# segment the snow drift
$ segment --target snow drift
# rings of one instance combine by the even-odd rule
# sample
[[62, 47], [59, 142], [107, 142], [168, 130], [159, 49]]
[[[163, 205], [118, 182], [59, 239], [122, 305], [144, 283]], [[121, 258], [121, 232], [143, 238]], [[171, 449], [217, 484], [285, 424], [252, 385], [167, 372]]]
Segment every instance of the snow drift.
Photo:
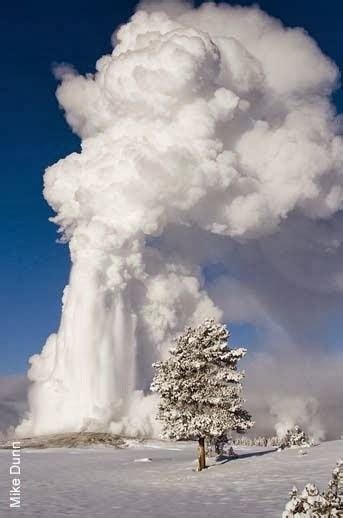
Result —
[[[61, 81], [56, 94], [70, 127], [82, 138], [81, 153], [73, 153], [47, 169], [44, 178], [44, 196], [57, 215], [53, 219], [69, 244], [72, 264], [69, 285], [65, 288], [60, 329], [49, 337], [40, 355], [32, 356], [29, 378], [33, 383], [29, 395], [30, 413], [17, 430], [18, 435], [83, 430], [106, 430], [129, 433], [152, 434], [154, 425], [151, 415], [153, 400], [147, 393], [151, 379], [151, 363], [166, 354], [171, 338], [188, 324], [197, 323], [205, 317], [221, 318], [233, 304], [233, 294], [242, 306], [234, 311], [230, 320], [263, 325], [300, 346], [311, 341], [304, 330], [312, 306], [306, 300], [326, 301], [328, 307], [334, 309], [343, 289], [342, 254], [342, 143], [335, 113], [328, 97], [339, 81], [337, 68], [302, 29], [288, 29], [259, 9], [206, 4], [195, 10], [185, 3], [143, 3], [129, 22], [118, 29], [113, 38], [114, 50], [97, 61], [95, 74], [79, 75], [71, 66], [61, 65], [54, 72]], [[220, 265], [220, 276], [204, 276], [204, 266], [211, 264]], [[223, 275], [229, 291], [223, 294]]]

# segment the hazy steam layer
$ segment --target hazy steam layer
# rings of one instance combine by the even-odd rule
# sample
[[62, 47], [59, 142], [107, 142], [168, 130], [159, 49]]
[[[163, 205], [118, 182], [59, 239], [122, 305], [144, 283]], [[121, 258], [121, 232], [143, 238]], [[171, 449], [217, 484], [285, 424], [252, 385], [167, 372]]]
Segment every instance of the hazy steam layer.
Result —
[[[253, 323], [287, 348], [295, 355], [298, 349], [320, 350], [325, 323], [342, 301], [343, 278], [342, 263], [342, 142], [329, 96], [338, 79], [337, 68], [302, 29], [288, 29], [258, 9], [205, 4], [197, 10], [179, 2], [143, 4], [130, 21], [115, 33], [113, 54], [99, 58], [95, 74], [80, 76], [72, 67], [63, 65], [55, 71], [61, 82], [56, 94], [72, 129], [82, 138], [82, 151], [68, 156], [46, 170], [44, 196], [56, 213], [55, 220], [70, 246], [72, 265], [70, 281], [65, 290], [61, 323], [58, 333], [50, 336], [41, 354], [32, 357], [29, 378], [34, 382], [30, 394], [30, 414], [17, 433], [40, 433], [86, 429], [107, 429], [129, 433], [152, 433], [154, 424], [149, 417], [152, 405], [151, 396], [143, 397], [151, 379], [151, 363], [166, 352], [170, 339], [188, 323], [197, 322], [205, 316], [225, 317], [232, 321]], [[221, 275], [203, 277], [203, 266], [216, 263]]]

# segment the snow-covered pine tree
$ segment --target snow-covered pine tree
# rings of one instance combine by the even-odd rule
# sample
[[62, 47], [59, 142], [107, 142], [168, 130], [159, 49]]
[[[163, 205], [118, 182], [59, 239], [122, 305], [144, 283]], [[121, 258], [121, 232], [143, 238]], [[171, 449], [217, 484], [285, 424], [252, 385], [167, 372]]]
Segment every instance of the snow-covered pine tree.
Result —
[[288, 518], [321, 517], [325, 518], [332, 517], [343, 517], [343, 460], [339, 459], [337, 462], [332, 474], [332, 478], [329, 483], [327, 489], [321, 495], [315, 484], [307, 484], [299, 496], [296, 486], [289, 495], [290, 499], [286, 505], [285, 510], [282, 515], [282, 518]]
[[213, 320], [207, 320], [196, 328], [189, 328], [175, 340], [168, 359], [154, 364], [156, 372], [150, 389], [160, 394], [158, 417], [162, 424], [163, 436], [176, 439], [197, 439], [199, 443], [199, 471], [206, 467], [205, 450], [205, 438], [218, 436], [233, 431], [243, 433], [252, 427], [253, 423], [250, 415], [242, 406], [244, 401], [241, 396], [242, 388], [241, 383], [244, 373], [237, 370], [237, 363], [246, 353], [246, 349], [242, 348], [232, 349], [228, 345], [229, 333], [224, 325], [217, 323]]
[[310, 439], [301, 428], [296, 424], [292, 429], [288, 430], [282, 440], [281, 448], [287, 448], [300, 446], [304, 447], [305, 446], [310, 446]]

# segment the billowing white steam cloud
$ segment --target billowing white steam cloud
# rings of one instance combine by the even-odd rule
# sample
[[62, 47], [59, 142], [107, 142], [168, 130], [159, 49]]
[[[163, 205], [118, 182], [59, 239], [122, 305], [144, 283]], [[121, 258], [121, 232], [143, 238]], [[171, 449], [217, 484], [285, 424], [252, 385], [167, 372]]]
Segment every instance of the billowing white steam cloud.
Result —
[[[142, 4], [132, 19], [115, 33], [113, 53], [99, 58], [95, 73], [80, 77], [73, 68], [64, 65], [55, 71], [61, 82], [56, 94], [72, 129], [82, 138], [82, 149], [46, 169], [44, 196], [56, 213], [55, 220], [70, 246], [72, 265], [69, 284], [65, 289], [59, 333], [49, 336], [41, 354], [31, 358], [30, 414], [17, 430], [20, 435], [87, 429], [151, 433], [151, 396], [146, 396], [151, 376], [151, 363], [166, 352], [171, 338], [188, 323], [197, 322], [205, 316], [219, 317], [230, 307], [229, 320], [262, 323], [280, 331], [292, 341], [307, 342], [300, 332], [309, 314], [314, 290], [333, 307], [343, 291], [342, 250], [339, 213], [343, 203], [342, 144], [329, 96], [338, 79], [337, 68], [302, 29], [288, 29], [258, 9], [205, 4], [198, 9], [177, 2]], [[208, 263], [221, 263], [225, 281], [204, 279], [201, 268]], [[299, 322], [295, 316], [299, 306]]]

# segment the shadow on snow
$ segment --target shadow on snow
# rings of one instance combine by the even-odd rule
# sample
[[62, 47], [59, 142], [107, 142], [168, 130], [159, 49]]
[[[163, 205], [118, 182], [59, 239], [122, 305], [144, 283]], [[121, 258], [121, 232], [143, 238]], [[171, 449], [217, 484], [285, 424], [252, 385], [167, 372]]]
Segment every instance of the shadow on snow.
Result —
[[245, 453], [243, 454], [239, 454], [236, 456], [230, 456], [222, 455], [216, 458], [216, 461], [217, 465], [221, 465], [233, 461], [251, 457], [256, 457], [261, 456], [277, 451], [277, 447], [266, 451], [256, 452]]

